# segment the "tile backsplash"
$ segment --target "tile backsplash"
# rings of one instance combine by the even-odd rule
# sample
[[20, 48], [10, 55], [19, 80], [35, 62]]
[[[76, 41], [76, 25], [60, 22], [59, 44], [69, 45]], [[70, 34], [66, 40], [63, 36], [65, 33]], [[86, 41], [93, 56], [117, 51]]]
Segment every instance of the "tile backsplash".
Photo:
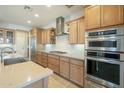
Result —
[[69, 54], [81, 57], [82, 56], [84, 56], [84, 44], [75, 44], [73, 45], [69, 44], [68, 35], [63, 35], [61, 36], [56, 36], [56, 44], [52, 44], [40, 45], [38, 49], [40, 50], [44, 50], [47, 51], [47, 52], [56, 50], [57, 51], [64, 51], [68, 53]]

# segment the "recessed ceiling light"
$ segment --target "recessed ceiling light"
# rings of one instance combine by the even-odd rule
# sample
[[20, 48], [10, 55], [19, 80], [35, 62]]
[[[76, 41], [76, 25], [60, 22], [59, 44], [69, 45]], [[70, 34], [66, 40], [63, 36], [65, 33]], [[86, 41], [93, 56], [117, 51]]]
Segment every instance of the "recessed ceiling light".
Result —
[[32, 22], [29, 20], [26, 22], [30, 24]]
[[51, 7], [51, 5], [46, 5], [46, 7]]
[[36, 17], [39, 17], [39, 15], [37, 14], [33, 15]]

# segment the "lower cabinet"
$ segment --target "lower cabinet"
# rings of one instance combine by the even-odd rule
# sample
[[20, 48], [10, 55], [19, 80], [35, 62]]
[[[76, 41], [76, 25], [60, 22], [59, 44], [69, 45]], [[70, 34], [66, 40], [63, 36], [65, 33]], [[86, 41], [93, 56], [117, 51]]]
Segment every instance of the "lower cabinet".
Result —
[[55, 73], [59, 74], [59, 68], [55, 65], [48, 63], [48, 68], [52, 69]]
[[60, 72], [60, 65], [59, 56], [53, 55], [49, 54], [51, 55], [48, 55], [48, 68], [52, 69], [55, 73], [59, 74]]
[[83, 72], [84, 68], [84, 62], [80, 61], [81, 60], [70, 59], [70, 80], [82, 86], [84, 86], [84, 70]]
[[41, 64], [42, 66], [47, 67], [51, 69], [56, 73], [65, 78], [83, 87], [84, 87], [84, 62], [81, 60], [71, 58], [67, 57], [57, 56], [58, 55], [48, 54], [43, 52], [43, 53], [40, 54], [39, 52], [37, 55], [37, 63]]
[[39, 64], [41, 64], [41, 52], [39, 53], [37, 53], [37, 61], [35, 61]]
[[60, 75], [68, 79], [69, 79], [69, 75], [70, 69], [69, 70], [70, 66], [69, 58], [65, 57], [60, 57]]
[[31, 54], [31, 61], [36, 62], [37, 62], [37, 54], [33, 54], [32, 56]]
[[41, 56], [41, 64], [43, 67], [47, 67], [48, 66], [47, 53], [43, 53], [42, 51]]

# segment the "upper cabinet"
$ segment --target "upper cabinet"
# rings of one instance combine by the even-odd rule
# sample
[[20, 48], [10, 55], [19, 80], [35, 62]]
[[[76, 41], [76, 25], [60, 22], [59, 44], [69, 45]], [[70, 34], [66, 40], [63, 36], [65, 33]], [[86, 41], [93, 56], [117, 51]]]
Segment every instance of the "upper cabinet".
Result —
[[42, 31], [42, 44], [55, 44], [56, 40], [55, 33], [55, 29], [53, 28], [48, 28], [50, 29], [46, 29]]
[[119, 5], [102, 5], [101, 8], [101, 27], [115, 25], [122, 24], [123, 22], [123, 6]]
[[84, 44], [85, 42], [85, 19], [84, 18], [80, 18], [78, 21], [78, 44]]
[[87, 7], [85, 10], [85, 17], [86, 25], [86, 29], [88, 29], [99, 28], [100, 26], [100, 6], [89, 6], [91, 7]]
[[84, 19], [83, 17], [79, 18], [79, 19], [69, 22], [69, 43], [72, 44], [83, 44], [85, 40], [84, 39], [85, 30]]
[[124, 23], [124, 19], [122, 18], [124, 18], [123, 13], [123, 6], [119, 5], [103, 5], [99, 6], [97, 5], [95, 6], [90, 6], [86, 8], [85, 9], [86, 26], [86, 30], [94, 29], [97, 28], [106, 27], [119, 25]]
[[74, 44], [78, 43], [77, 42], [77, 39], [78, 35], [77, 37], [78, 25], [78, 21], [76, 20], [77, 21], [70, 22], [69, 25], [69, 43]]
[[42, 37], [42, 33], [43, 29], [37, 28], [33, 28], [31, 32], [31, 37], [36, 37], [37, 44], [41, 44], [42, 43], [41, 39]]
[[54, 28], [44, 29], [37, 28], [33, 28], [31, 32], [31, 37], [36, 37], [37, 41], [36, 39], [37, 43], [38, 44], [55, 44], [56, 40], [55, 33], [55, 29]]

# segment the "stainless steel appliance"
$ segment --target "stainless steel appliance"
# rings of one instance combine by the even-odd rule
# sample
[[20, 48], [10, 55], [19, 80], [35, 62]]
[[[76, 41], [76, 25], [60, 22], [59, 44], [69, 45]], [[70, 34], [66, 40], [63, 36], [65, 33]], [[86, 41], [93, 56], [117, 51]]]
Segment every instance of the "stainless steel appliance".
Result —
[[108, 29], [99, 31], [95, 31], [86, 33], [86, 49], [100, 50], [109, 51], [115, 51], [124, 52], [124, 28], [111, 28], [113, 29]]
[[36, 43], [36, 36], [32, 36], [31, 39], [31, 60], [35, 62], [36, 49], [37, 44]]
[[95, 31], [86, 33], [86, 57], [85, 61], [86, 71], [86, 77], [85, 77], [87, 81], [85, 85], [87, 85], [87, 87], [124, 87], [124, 28], [111, 28], [113, 29], [108, 29], [99, 31]]
[[118, 56], [122, 56], [124, 57], [124, 54], [117, 54], [113, 53], [115, 54], [111, 53], [113, 54], [108, 53], [108, 55], [105, 51], [105, 54], [103, 51], [103, 53], [100, 51], [87, 51], [86, 64], [86, 70], [87, 76], [86, 78], [91, 81], [95, 82], [106, 87], [124, 87], [123, 83], [124, 84], [123, 80], [124, 82], [124, 64], [123, 60], [124, 58], [121, 59], [122, 58]]

